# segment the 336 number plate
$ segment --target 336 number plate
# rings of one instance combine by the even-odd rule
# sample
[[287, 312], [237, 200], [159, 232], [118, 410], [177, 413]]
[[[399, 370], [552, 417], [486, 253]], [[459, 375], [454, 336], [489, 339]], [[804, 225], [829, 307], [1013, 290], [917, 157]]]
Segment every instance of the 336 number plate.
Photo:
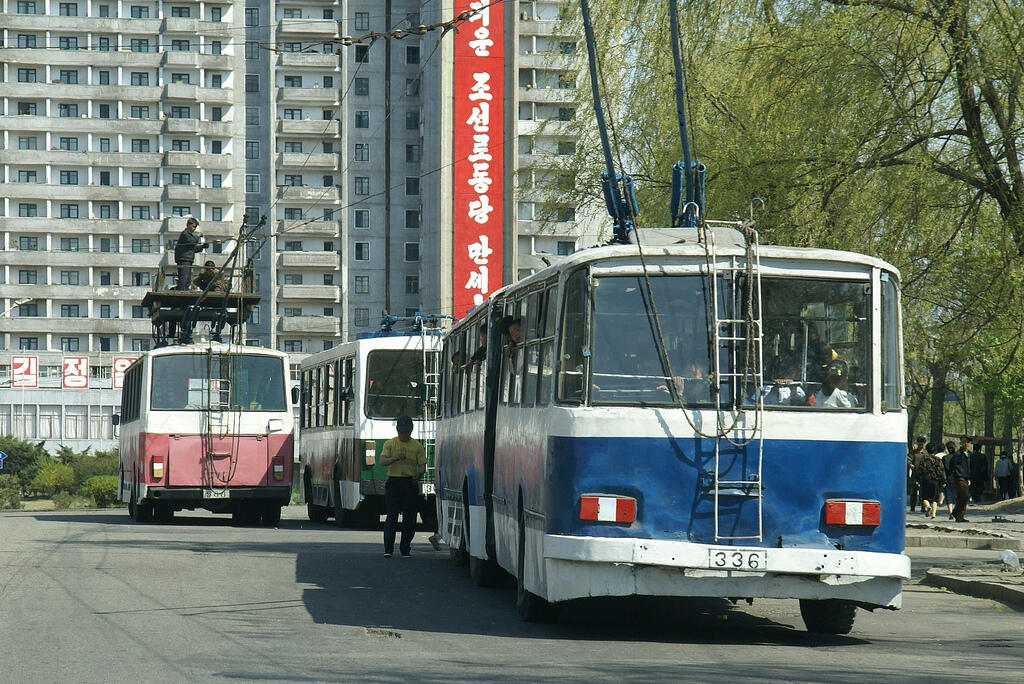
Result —
[[712, 569], [750, 571], [767, 571], [767, 551], [762, 549], [719, 548], [709, 548], [708, 567]]
[[225, 499], [230, 498], [228, 489], [217, 489], [203, 488], [203, 499]]

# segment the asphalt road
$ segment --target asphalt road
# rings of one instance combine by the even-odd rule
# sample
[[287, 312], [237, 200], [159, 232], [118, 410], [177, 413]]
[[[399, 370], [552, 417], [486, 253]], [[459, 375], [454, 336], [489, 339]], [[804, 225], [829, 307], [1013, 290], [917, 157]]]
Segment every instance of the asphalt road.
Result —
[[303, 508], [290, 507], [279, 528], [232, 527], [228, 518], [179, 513], [172, 525], [135, 525], [123, 511], [0, 513], [0, 674], [4, 682], [271, 681], [302, 682], [656, 681], [753, 682], [771, 679], [791, 681], [1014, 681], [1024, 673], [1024, 633], [1022, 616], [994, 602], [964, 597], [912, 583], [906, 587], [902, 612], [859, 612], [853, 633], [844, 637], [819, 637], [804, 633], [795, 601], [761, 601], [736, 607], [719, 600], [602, 600], [568, 606], [558, 624], [524, 624], [514, 616], [510, 589], [474, 588], [463, 569], [451, 566], [446, 552], [433, 552], [420, 532], [412, 559], [383, 558], [379, 531], [344, 531], [306, 521]]

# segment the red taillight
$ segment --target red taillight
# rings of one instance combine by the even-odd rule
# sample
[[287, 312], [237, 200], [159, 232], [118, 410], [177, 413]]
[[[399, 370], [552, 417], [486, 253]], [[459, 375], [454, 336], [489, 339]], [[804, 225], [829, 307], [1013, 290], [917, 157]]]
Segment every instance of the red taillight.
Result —
[[881, 507], [879, 501], [827, 500], [825, 506], [825, 523], [831, 525], [862, 526], [879, 526]]
[[580, 505], [579, 516], [581, 520], [588, 520], [606, 522], [633, 523], [636, 518], [636, 500], [631, 497], [612, 495], [583, 495], [580, 499]]
[[164, 478], [164, 459], [162, 455], [153, 455], [151, 462], [151, 471], [152, 479], [157, 480]]
[[274, 480], [280, 481], [284, 479], [284, 464], [282, 456], [275, 456], [272, 461], [272, 476]]

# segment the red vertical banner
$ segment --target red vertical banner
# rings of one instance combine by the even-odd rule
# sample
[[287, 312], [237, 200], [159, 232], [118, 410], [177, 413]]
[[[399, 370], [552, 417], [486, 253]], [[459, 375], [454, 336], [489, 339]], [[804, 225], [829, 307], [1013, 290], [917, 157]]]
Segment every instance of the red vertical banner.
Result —
[[453, 99], [453, 198], [453, 315], [460, 317], [502, 285], [503, 258], [504, 116], [504, 30], [503, 3], [495, 3], [491, 0], [455, 0], [455, 16], [466, 9], [473, 13], [460, 27], [454, 38]]
[[65, 356], [63, 359], [62, 387], [65, 389], [89, 389], [89, 358], [86, 356]]
[[38, 388], [38, 356], [13, 355], [11, 364], [12, 368], [11, 387], [15, 389], [20, 388]]
[[125, 372], [134, 360], [134, 357], [114, 357], [112, 363], [112, 389], [123, 389]]

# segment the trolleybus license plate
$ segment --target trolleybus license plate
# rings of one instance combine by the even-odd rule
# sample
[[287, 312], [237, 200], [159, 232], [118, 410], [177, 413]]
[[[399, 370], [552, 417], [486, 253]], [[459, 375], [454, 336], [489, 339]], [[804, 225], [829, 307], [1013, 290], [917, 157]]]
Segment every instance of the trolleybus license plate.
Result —
[[229, 498], [229, 492], [227, 489], [219, 490], [207, 488], [203, 488], [203, 499], [225, 499]]
[[709, 548], [708, 567], [712, 569], [752, 571], [767, 571], [767, 551], [763, 549], [747, 549], [727, 547]]
[[435, 483], [421, 483], [421, 494], [427, 495], [431, 495], [435, 494]]

